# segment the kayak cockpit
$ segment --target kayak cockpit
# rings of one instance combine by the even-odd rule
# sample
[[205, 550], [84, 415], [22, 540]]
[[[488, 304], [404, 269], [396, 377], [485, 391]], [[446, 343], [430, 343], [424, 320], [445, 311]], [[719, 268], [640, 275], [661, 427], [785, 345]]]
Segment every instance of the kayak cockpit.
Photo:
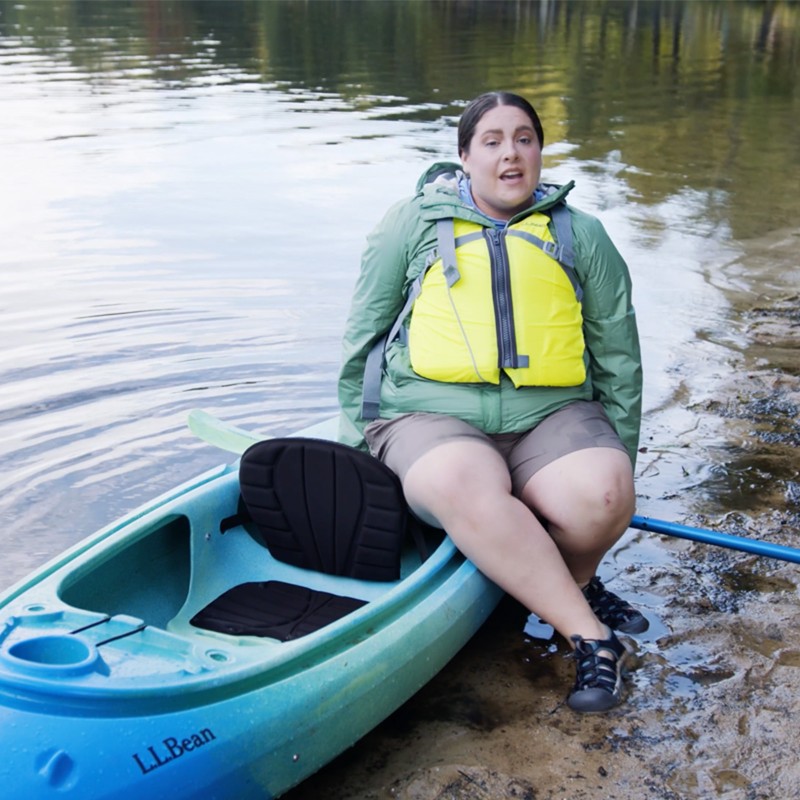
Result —
[[[239, 480], [232, 469], [166, 497], [98, 535], [93, 545], [81, 549], [7, 603], [0, 624], [0, 689], [14, 685], [14, 691], [87, 703], [92, 696], [120, 699], [161, 696], [160, 702], [182, 702], [177, 698], [164, 700], [174, 686], [216, 689], [225, 682], [258, 674], [260, 682], [285, 672], [298, 657], [305, 663], [326, 659], [373, 634], [441, 584], [463, 561], [441, 531], [428, 531], [431, 557], [424, 561], [413, 541], [404, 541], [396, 580], [376, 581], [315, 571], [280, 561], [242, 523], [229, 528], [220, 523], [239, 511]], [[351, 612], [302, 638], [245, 635], [204, 629], [192, 622], [201, 610], [236, 586], [275, 583], [357, 600]]]
[[[353, 601], [349, 610], [353, 611], [384, 596], [419, 568], [422, 562], [419, 554], [413, 545], [406, 546], [401, 555], [400, 577], [393, 581], [370, 581], [344, 576], [338, 576], [297, 567], [278, 560], [241, 525], [224, 532], [193, 537], [191, 578], [188, 594], [182, 608], [167, 624], [168, 630], [186, 635], [219, 635], [242, 642], [252, 641], [256, 635], [235, 630], [227, 631], [221, 626], [216, 628], [203, 626], [203, 611], [217, 600], [239, 590], [239, 598], [234, 596], [231, 602], [239, 600], [251, 606], [260, 598], [262, 602], [269, 602], [272, 588], [276, 592], [287, 591], [282, 587], [294, 587], [297, 599], [325, 595], [335, 598], [346, 598]], [[259, 638], [287, 641], [295, 637], [276, 635], [263, 635]], [[269, 629], [270, 610], [265, 607], [262, 619], [265, 629]], [[252, 593], [250, 604], [246, 598], [248, 591]]]
[[[205, 536], [205, 544], [195, 540], [191, 590], [212, 598], [196, 609], [189, 597], [190, 624], [201, 629], [239, 636], [255, 636], [287, 641], [306, 636], [351, 614], [387, 592], [401, 579], [401, 561], [411, 530], [421, 555], [427, 553], [421, 525], [408, 514], [400, 482], [395, 474], [375, 458], [345, 445], [313, 438], [289, 437], [256, 442], [243, 455], [239, 466], [240, 502], [235, 516], [222, 519], [218, 536]], [[232, 586], [229, 579], [231, 570], [238, 579]]]

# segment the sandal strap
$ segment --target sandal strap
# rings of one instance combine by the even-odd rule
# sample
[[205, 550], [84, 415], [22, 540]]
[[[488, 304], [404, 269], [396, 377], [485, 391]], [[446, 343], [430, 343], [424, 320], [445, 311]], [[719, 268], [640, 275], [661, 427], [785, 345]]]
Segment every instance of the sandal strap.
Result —
[[[601, 688], [613, 693], [616, 689], [618, 678], [618, 662], [625, 652], [624, 646], [615, 638], [606, 640], [586, 640], [579, 636], [571, 636], [572, 640], [575, 644], [575, 649], [570, 655], [577, 663], [576, 689], [595, 688]], [[612, 653], [607, 655], [601, 653]]]
[[599, 576], [594, 576], [582, 591], [592, 610], [599, 619], [613, 629], [619, 629], [629, 623], [635, 623], [629, 627], [631, 632], [639, 632], [647, 627], [646, 621], [641, 613], [629, 603], [605, 587]]
[[574, 710], [580, 712], [600, 712], [609, 710], [620, 702], [621, 694], [622, 667], [627, 649], [612, 631], [608, 639], [602, 640], [588, 640], [576, 635], [571, 637], [575, 647], [571, 656], [576, 662], [576, 677], [575, 684], [566, 702]]

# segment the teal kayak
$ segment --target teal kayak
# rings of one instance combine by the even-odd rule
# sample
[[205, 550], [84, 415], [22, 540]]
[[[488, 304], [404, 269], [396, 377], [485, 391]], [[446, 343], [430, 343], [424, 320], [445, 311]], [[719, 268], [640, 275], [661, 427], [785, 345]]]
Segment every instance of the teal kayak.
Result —
[[[280, 562], [241, 522], [238, 461], [206, 472], [79, 543], [0, 596], [0, 785], [8, 798], [103, 798], [236, 799], [279, 797], [351, 746], [427, 683], [475, 633], [500, 600], [502, 592], [457, 551], [443, 531], [437, 534], [425, 559], [411, 540], [403, 545], [397, 579], [377, 581], [320, 572]], [[261, 585], [270, 580], [356, 600], [354, 610], [308, 634], [287, 640], [197, 627], [198, 612], [214, 598], [239, 585]], [[200, 415], [194, 421], [208, 440], [240, 453], [253, 435], [219, 426]], [[332, 439], [333, 422], [297, 434]]]

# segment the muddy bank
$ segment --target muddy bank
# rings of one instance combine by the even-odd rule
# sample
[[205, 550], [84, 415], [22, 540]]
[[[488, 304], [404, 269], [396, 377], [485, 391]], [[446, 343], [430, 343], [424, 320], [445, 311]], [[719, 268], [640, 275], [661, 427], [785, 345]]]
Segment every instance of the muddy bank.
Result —
[[381, 727], [325, 771], [291, 794], [294, 799], [324, 796], [336, 800], [399, 798], [406, 800], [603, 798], [672, 800], [714, 797], [742, 800], [797, 797], [800, 772], [794, 752], [795, 718], [800, 709], [800, 614], [797, 606], [797, 568], [677, 543], [672, 564], [623, 574], [615, 583], [648, 600], [645, 609], [655, 623], [656, 635], [625, 639], [633, 647], [626, 704], [606, 715], [578, 716], [562, 703], [573, 674], [563, 643], [556, 650], [520, 636], [521, 609], [511, 601], [504, 602], [489, 623], [449, 667]]
[[[652, 623], [647, 634], [626, 638], [632, 649], [626, 704], [605, 715], [576, 716], [563, 703], [574, 672], [564, 642], [529, 641], [521, 632], [525, 612], [511, 600], [504, 601], [487, 625], [443, 672], [391, 718], [333, 764], [287, 796], [294, 800], [325, 797], [331, 800], [452, 800], [463, 798], [585, 799], [594, 798], [681, 800], [691, 798], [751, 800], [800, 797], [800, 769], [795, 753], [800, 707], [800, 566], [632, 530], [604, 563], [601, 573], [611, 586], [641, 606]], [[765, 290], [731, 290], [738, 343], [712, 381], [697, 387], [683, 374], [672, 401], [650, 417], [638, 471], [639, 513], [800, 547], [800, 377], [798, 296], [777, 285]]]

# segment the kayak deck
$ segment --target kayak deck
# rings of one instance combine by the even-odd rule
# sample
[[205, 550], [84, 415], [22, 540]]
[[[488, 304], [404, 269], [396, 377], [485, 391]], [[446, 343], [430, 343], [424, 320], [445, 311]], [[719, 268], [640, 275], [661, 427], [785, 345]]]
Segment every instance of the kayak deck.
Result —
[[[278, 561], [240, 525], [221, 533], [220, 520], [237, 512], [238, 478], [233, 470], [157, 506], [113, 533], [100, 550], [89, 550], [76, 558], [67, 570], [57, 570], [25, 595], [21, 606], [11, 606], [0, 633], [0, 679], [17, 687], [53, 692], [59, 696], [119, 693], [140, 696], [203, 683], [218, 684], [223, 677], [231, 679], [258, 671], [264, 680], [271, 667], [285, 669], [293, 657], [308, 657], [324, 643], [326, 658], [337, 645], [345, 648], [359, 626], [375, 626], [374, 617], [401, 613], [408, 608], [408, 597], [436, 579], [436, 572], [447, 573], [463, 561], [443, 534], [433, 555], [423, 564], [412, 544], [403, 551], [400, 578], [395, 581], [370, 581], [315, 572]], [[288, 642], [253, 636], [233, 636], [192, 626], [191, 619], [212, 600], [238, 584], [264, 581], [278, 581], [366, 601], [364, 606], [314, 634]]]

